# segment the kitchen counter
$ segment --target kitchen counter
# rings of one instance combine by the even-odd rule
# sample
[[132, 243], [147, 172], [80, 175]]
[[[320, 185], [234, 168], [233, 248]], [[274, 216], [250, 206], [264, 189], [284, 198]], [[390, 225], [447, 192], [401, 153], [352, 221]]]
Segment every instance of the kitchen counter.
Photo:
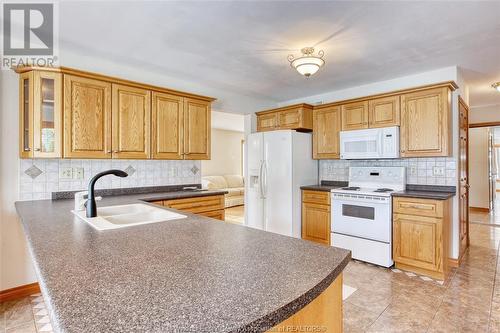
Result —
[[[313, 301], [340, 275], [350, 259], [349, 251], [223, 222], [184, 212], [188, 218], [106, 231], [98, 231], [72, 214], [73, 200], [17, 201], [16, 207], [23, 226], [43, 294], [56, 332], [119, 332], [132, 331], [165, 332], [171, 331], [186, 332], [262, 332], [285, 320]], [[188, 193], [155, 193], [104, 197], [98, 206], [136, 203], [142, 199], [150, 201], [177, 198]], [[209, 192], [188, 192], [189, 196], [205, 194]]]
[[405, 191], [396, 192], [392, 193], [392, 197], [407, 197], [427, 199], [444, 200], [448, 199], [456, 195], [456, 190], [454, 186], [443, 186], [421, 185], [412, 185], [408, 184]]
[[312, 185], [300, 186], [301, 190], [305, 190], [320, 191], [329, 192], [333, 189], [344, 187], [348, 186], [348, 182], [338, 181], [321, 181], [321, 184], [317, 185]]

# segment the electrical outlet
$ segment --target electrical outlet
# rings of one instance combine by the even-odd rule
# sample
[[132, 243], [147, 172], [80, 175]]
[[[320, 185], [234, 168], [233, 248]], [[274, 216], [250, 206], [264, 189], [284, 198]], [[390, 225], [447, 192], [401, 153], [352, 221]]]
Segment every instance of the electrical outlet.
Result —
[[444, 176], [445, 172], [445, 168], [441, 166], [434, 166], [433, 169], [433, 176]]
[[73, 177], [73, 168], [69, 167], [59, 168], [59, 178], [62, 179], [72, 179]]
[[84, 177], [84, 168], [78, 167], [73, 169], [73, 178], [76, 179], [83, 179]]
[[417, 176], [418, 174], [417, 167], [411, 167], [410, 170], [410, 175], [413, 176]]

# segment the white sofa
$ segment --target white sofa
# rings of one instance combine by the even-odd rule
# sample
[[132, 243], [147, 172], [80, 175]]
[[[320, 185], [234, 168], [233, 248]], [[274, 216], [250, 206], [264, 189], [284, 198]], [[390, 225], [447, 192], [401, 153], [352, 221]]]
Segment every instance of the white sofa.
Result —
[[244, 178], [239, 175], [226, 175], [222, 176], [208, 176], [202, 177], [202, 187], [207, 189], [214, 190], [224, 190], [229, 192], [225, 196], [225, 208], [242, 205], [244, 204]]

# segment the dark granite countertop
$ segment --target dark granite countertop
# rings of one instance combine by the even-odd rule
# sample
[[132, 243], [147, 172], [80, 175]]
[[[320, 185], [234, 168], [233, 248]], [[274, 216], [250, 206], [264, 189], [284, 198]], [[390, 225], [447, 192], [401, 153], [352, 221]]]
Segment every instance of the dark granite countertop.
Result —
[[416, 185], [408, 184], [405, 191], [396, 192], [392, 193], [392, 197], [408, 197], [441, 200], [445, 200], [450, 198], [456, 195], [456, 186], [445, 186], [423, 185]]
[[302, 191], [303, 190], [307, 190], [320, 191], [329, 192], [333, 189], [344, 187], [348, 186], [348, 182], [340, 181], [321, 181], [321, 183], [317, 185], [311, 185], [301, 186]]
[[[42, 200], [17, 202], [16, 207], [24, 228], [42, 291], [56, 332], [263, 332], [301, 309], [327, 288], [346, 266], [350, 258], [349, 251], [223, 222], [183, 212], [188, 218], [106, 231], [98, 231], [72, 214], [73, 200]], [[153, 200], [171, 198], [176, 195], [171, 193], [166, 197], [159, 193], [149, 195], [139, 194], [104, 197], [98, 206], [135, 203], [142, 199]], [[190, 192], [190, 196], [207, 192]]]

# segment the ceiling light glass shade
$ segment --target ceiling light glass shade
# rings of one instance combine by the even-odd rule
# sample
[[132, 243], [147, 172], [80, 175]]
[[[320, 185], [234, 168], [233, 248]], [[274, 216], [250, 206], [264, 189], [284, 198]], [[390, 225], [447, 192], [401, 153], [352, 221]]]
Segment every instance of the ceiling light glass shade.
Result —
[[291, 66], [291, 67], [295, 68], [300, 74], [306, 76], [304, 77], [309, 77], [317, 72], [326, 62], [322, 59], [324, 52], [320, 50], [317, 55], [314, 55], [314, 48], [310, 47], [306, 47], [301, 50], [303, 56], [296, 58], [292, 55], [287, 56]]
[[498, 91], [499, 93], [500, 91], [500, 82], [497, 82], [493, 84], [492, 87]]
[[308, 77], [316, 73], [320, 68], [325, 63], [323, 59], [315, 57], [301, 57], [296, 59], [291, 62], [291, 66], [295, 68], [299, 73], [307, 77]]

